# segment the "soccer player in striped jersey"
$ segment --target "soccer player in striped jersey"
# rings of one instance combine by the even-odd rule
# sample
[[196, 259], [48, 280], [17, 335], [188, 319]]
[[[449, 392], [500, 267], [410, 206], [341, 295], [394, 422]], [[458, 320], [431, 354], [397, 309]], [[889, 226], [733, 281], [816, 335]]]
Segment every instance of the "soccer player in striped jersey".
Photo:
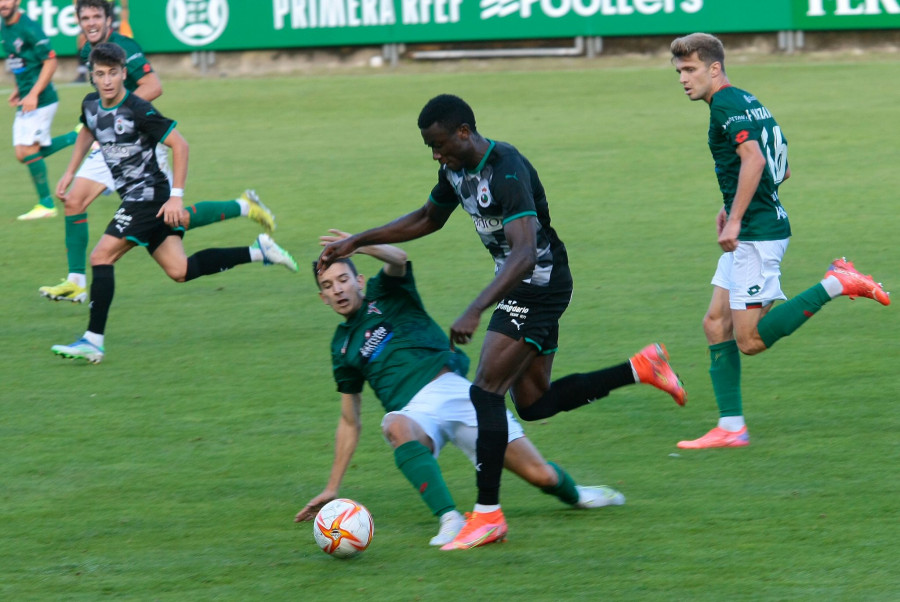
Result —
[[[187, 257], [182, 243], [185, 221], [183, 199], [188, 163], [188, 144], [175, 127], [176, 123], [160, 114], [152, 104], [125, 89], [126, 57], [124, 50], [115, 44], [105, 42], [95, 46], [90, 56], [90, 73], [98, 91], [86, 96], [82, 103], [82, 121], [84, 128], [79, 132], [68, 168], [58, 184], [58, 192], [67, 188], [81, 162], [95, 140], [100, 143], [102, 155], [109, 168], [122, 203], [90, 256], [92, 271], [90, 316], [87, 330], [80, 339], [69, 345], [55, 345], [51, 349], [56, 355], [98, 363], [104, 359], [105, 327], [115, 288], [114, 263], [136, 246], [143, 246], [169, 277], [180, 283], [227, 270], [237, 265], [258, 261], [268, 264], [280, 264], [295, 272], [299, 269], [292, 257], [266, 234], [261, 234], [252, 246], [206, 249]], [[156, 145], [161, 142], [173, 150], [173, 187], [156, 159]]]
[[[87, 207], [102, 194], [111, 193], [115, 188], [112, 177], [98, 146], [94, 145], [75, 177], [71, 188], [58, 195], [65, 203], [65, 240], [68, 274], [59, 284], [39, 287], [39, 294], [49, 299], [59, 301], [83, 302], [87, 298], [86, 265], [89, 231]], [[111, 42], [123, 48], [127, 56], [125, 88], [150, 103], [163, 93], [161, 81], [135, 39], [113, 30], [114, 11], [111, 3], [105, 0], [76, 0], [76, 11], [81, 29], [87, 40], [81, 50], [81, 59], [86, 62], [93, 47], [98, 43]], [[261, 202], [255, 190], [247, 190], [234, 200], [200, 202], [185, 208], [184, 225], [186, 229], [197, 228], [227, 219], [244, 216], [260, 223], [270, 234], [275, 228], [274, 214]], [[166, 145], [160, 144], [156, 150], [156, 158], [163, 172], [169, 173]]]
[[508, 527], [499, 502], [500, 480], [508, 436], [504, 395], [509, 391], [519, 415], [523, 420], [539, 420], [584, 406], [609, 394], [612, 390], [641, 382], [668, 392], [679, 405], [685, 404], [686, 394], [661, 344], [652, 344], [617, 365], [583, 374], [574, 374], [552, 381], [552, 364], [558, 347], [559, 320], [571, 300], [573, 285], [566, 248], [551, 225], [547, 196], [534, 166], [511, 144], [486, 138], [477, 131], [473, 109], [458, 96], [443, 94], [429, 100], [417, 118], [421, 136], [435, 161], [439, 161], [438, 180], [424, 206], [387, 224], [330, 244], [320, 256], [319, 269], [365, 245], [400, 242], [425, 236], [442, 228], [458, 205], [470, 216], [482, 243], [495, 261], [494, 279], [478, 294], [449, 329], [452, 344], [470, 343], [485, 311], [493, 307], [470, 395], [478, 419], [477, 472], [478, 499], [462, 531], [443, 550], [468, 549], [504, 539]]

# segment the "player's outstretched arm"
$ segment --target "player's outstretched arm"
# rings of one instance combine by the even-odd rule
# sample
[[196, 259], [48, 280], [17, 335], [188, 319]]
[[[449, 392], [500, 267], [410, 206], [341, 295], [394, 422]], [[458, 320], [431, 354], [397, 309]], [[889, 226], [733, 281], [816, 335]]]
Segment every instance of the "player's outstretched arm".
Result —
[[365, 231], [327, 245], [320, 255], [316, 268], [320, 272], [329, 267], [336, 259], [350, 256], [361, 247], [366, 246], [404, 242], [422, 237], [432, 233], [443, 227], [452, 211], [438, 207], [429, 201], [421, 208], [382, 226]]
[[338, 493], [341, 482], [357, 446], [361, 430], [361, 419], [360, 415], [361, 399], [360, 394], [342, 394], [342, 408], [335, 439], [335, 452], [333, 464], [329, 480], [323, 492], [312, 499], [306, 505], [295, 517], [294, 522], [300, 522], [313, 519], [324, 504], [336, 498]]
[[[361, 247], [356, 250], [356, 253], [366, 254], [385, 263], [383, 270], [387, 275], [395, 277], [403, 277], [406, 273], [407, 253], [398, 247], [384, 244], [385, 245], [370, 245]], [[336, 229], [329, 229], [329, 235], [320, 236], [320, 245], [325, 246], [331, 243], [350, 237], [350, 234]]]

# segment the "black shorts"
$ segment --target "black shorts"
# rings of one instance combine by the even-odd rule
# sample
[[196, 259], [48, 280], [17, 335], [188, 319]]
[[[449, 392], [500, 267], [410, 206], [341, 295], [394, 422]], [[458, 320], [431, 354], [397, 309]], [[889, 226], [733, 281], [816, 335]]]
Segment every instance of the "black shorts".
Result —
[[559, 331], [559, 320], [569, 305], [572, 295], [572, 287], [550, 289], [523, 283], [516, 287], [502, 300], [497, 305], [491, 317], [487, 329], [510, 337], [517, 340], [523, 338], [526, 342], [535, 346], [542, 355], [554, 354], [558, 349]]
[[185, 231], [183, 227], [173, 228], [165, 224], [163, 217], [155, 217], [164, 203], [148, 201], [144, 202], [126, 201], [121, 204], [104, 233], [122, 239], [126, 239], [146, 248], [151, 256], [169, 235], [183, 237]]

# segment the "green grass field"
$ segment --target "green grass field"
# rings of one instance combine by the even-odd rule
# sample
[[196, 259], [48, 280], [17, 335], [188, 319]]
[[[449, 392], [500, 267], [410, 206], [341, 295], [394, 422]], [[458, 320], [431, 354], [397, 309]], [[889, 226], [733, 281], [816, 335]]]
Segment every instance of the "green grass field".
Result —
[[[525, 600], [895, 600], [899, 592], [897, 360], [900, 356], [898, 308], [840, 298], [769, 353], [743, 360], [745, 409], [754, 443], [747, 449], [676, 454], [676, 440], [701, 436], [716, 420], [701, 322], [717, 255], [713, 221], [720, 201], [706, 144], [707, 107], [686, 100], [665, 58], [655, 61], [538, 62], [404, 68], [391, 72], [192, 82], [167, 79], [157, 108], [175, 119], [192, 148], [186, 200], [228, 199], [253, 186], [279, 216], [275, 238], [305, 266], [300, 275], [254, 264], [183, 285], [172, 283], [143, 251], [135, 250], [116, 265], [117, 289], [107, 331], [106, 360], [98, 366], [59, 360], [48, 349], [79, 337], [87, 324], [87, 307], [47, 302], [36, 291], [66, 275], [62, 218], [24, 224], [14, 218], [34, 204], [31, 182], [8, 148], [0, 161], [4, 360], [0, 369], [0, 598], [7, 600], [468, 600], [504, 597]], [[525, 427], [545, 456], [562, 464], [581, 484], [613, 484], [629, 498], [625, 507], [575, 512], [508, 476], [502, 496], [510, 527], [509, 542], [465, 553], [443, 553], [426, 546], [438, 525], [398, 471], [379, 431], [380, 404], [365, 393], [363, 438], [341, 493], [365, 503], [375, 516], [375, 542], [360, 558], [342, 563], [319, 552], [308, 524], [294, 525], [292, 516], [326, 484], [339, 401], [330, 374], [328, 343], [338, 318], [319, 301], [307, 266], [318, 254], [318, 235], [333, 227], [356, 232], [421, 206], [435, 180], [436, 166], [420, 138], [415, 119], [425, 100], [443, 91], [469, 99], [484, 135], [516, 144], [537, 166], [548, 192], [554, 224], [569, 248], [576, 280], [575, 298], [563, 321], [556, 376], [616, 364], [653, 339], [665, 342], [691, 396], [685, 409], [650, 387], [623, 388], [595, 405]], [[792, 177], [781, 190], [796, 235], [783, 265], [785, 293], [795, 295], [819, 280], [830, 260], [843, 254], [898, 291], [896, 93], [900, 63], [890, 57], [734, 59], [728, 67], [732, 82], [756, 93], [776, 116], [790, 142]], [[440, 234], [408, 244], [424, 299], [439, 323], [448, 326], [492, 275], [492, 264], [460, 211]], [[186, 250], [250, 244], [258, 232], [252, 221], [235, 220], [188, 233]], [[462, 511], [475, 502], [474, 473], [457, 449], [442, 455], [445, 475]], [[55, 134], [74, 121], [85, 87], [63, 87]], [[93, 245], [119, 203], [116, 196], [100, 198], [90, 209]], [[53, 187], [69, 157], [66, 150], [49, 160]], [[0, 111], [0, 132], [10, 132], [12, 114]], [[379, 266], [363, 257], [360, 268], [370, 274]]]

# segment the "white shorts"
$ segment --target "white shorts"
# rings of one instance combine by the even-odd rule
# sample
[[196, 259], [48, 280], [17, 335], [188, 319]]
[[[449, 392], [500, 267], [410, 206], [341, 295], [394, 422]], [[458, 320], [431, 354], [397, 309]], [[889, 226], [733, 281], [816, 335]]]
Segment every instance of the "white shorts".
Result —
[[729, 290], [730, 306], [732, 310], [743, 310], [751, 306], [767, 306], [776, 300], [783, 300], [787, 299], [780, 287], [780, 264], [788, 245], [789, 239], [770, 241], [740, 241], [737, 250], [725, 253], [720, 257], [716, 272], [710, 284]]
[[115, 190], [115, 186], [112, 175], [106, 163], [98, 144], [94, 143], [87, 157], [81, 165], [75, 176], [77, 178], [84, 178], [103, 185], [106, 187], [108, 193]]
[[[403, 409], [385, 414], [385, 419], [392, 414], [404, 416], [416, 422], [434, 442], [434, 456], [437, 458], [442, 448], [449, 442], [455, 444], [475, 465], [476, 459], [477, 421], [474, 407], [469, 397], [470, 381], [454, 373], [447, 373], [440, 376], [421, 389]], [[506, 410], [510, 442], [525, 436], [523, 429], [510, 411]]]
[[58, 108], [58, 101], [27, 113], [17, 110], [13, 125], [13, 146], [31, 146], [36, 143], [42, 146], [49, 146], [52, 140], [51, 129], [53, 120]]

